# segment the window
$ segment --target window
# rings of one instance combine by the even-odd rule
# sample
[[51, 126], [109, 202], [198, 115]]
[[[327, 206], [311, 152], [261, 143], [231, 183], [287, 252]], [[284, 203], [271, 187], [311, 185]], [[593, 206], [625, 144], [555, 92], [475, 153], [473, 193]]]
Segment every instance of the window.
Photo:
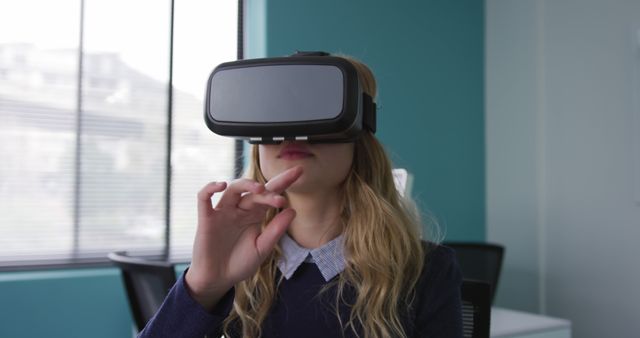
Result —
[[207, 76], [219, 62], [235, 59], [238, 42], [238, 1], [178, 0], [100, 1], [96, 0], [28, 0], [0, 5], [0, 267], [104, 261], [107, 251], [122, 250], [152, 255], [171, 255], [174, 259], [187, 260], [190, 254], [196, 223], [195, 194], [208, 181], [232, 179], [237, 169], [236, 141], [215, 135], [206, 128], [203, 119], [203, 100]]

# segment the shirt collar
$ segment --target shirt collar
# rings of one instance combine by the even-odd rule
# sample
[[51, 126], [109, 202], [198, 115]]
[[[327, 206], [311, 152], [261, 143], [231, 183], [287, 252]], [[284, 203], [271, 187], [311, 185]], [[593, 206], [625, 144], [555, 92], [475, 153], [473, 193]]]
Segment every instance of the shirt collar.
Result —
[[285, 232], [279, 243], [282, 250], [283, 254], [277, 264], [280, 271], [286, 279], [290, 279], [304, 261], [310, 256], [312, 260], [317, 266], [323, 277], [327, 282], [343, 271], [345, 267], [345, 262], [343, 244], [343, 234], [337, 237], [319, 248], [313, 249], [309, 249], [302, 247], [289, 236]]

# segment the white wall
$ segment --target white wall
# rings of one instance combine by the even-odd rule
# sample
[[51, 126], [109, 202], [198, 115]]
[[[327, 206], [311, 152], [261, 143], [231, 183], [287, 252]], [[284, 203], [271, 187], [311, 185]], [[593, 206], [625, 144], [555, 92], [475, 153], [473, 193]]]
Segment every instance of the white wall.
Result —
[[640, 1], [604, 0], [487, 0], [486, 62], [487, 222], [488, 240], [507, 244], [507, 260], [497, 300], [500, 305], [563, 317], [573, 320], [575, 337], [637, 337], [640, 330], [640, 228], [640, 192], [633, 189], [640, 176], [640, 57]]
[[538, 88], [536, 6], [534, 1], [487, 0], [486, 8], [486, 96], [487, 232], [487, 240], [506, 244], [505, 261], [497, 296], [497, 302], [506, 307], [531, 311], [538, 311], [539, 274], [538, 233], [538, 190], [540, 173], [537, 169], [538, 156], [537, 126], [540, 107], [536, 93]]

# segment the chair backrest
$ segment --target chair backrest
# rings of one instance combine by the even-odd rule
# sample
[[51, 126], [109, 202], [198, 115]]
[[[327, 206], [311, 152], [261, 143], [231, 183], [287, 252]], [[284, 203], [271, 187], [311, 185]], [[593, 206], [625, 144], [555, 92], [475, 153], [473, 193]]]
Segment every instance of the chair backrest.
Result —
[[483, 281], [469, 280], [464, 279], [462, 285], [461, 290], [462, 306], [463, 328], [463, 338], [490, 338], [491, 303], [491, 291], [489, 283]]
[[112, 252], [107, 257], [120, 268], [123, 282], [125, 286], [130, 308], [138, 331], [142, 330], [146, 324], [158, 310], [169, 290], [176, 283], [176, 277], [173, 263], [159, 261], [155, 261], [127, 256], [126, 252]]
[[491, 302], [493, 303], [499, 280], [504, 254], [504, 247], [500, 245], [487, 243], [455, 242], [444, 242], [445, 245], [455, 250], [458, 262], [462, 272], [464, 279], [484, 281], [490, 284], [491, 290]]

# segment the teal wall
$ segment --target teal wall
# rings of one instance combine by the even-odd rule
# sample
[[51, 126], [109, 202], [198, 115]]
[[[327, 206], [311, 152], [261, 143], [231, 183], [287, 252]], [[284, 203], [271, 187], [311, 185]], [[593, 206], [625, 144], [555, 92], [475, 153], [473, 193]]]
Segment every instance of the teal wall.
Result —
[[264, 1], [248, 0], [248, 12], [261, 18], [260, 11], [266, 12], [266, 21], [249, 20], [248, 57], [289, 55], [297, 50], [321, 50], [353, 56], [369, 65], [377, 77], [379, 89], [378, 135], [391, 154], [396, 166], [406, 168], [415, 175], [413, 193], [421, 207], [432, 212], [445, 232], [447, 240], [485, 240], [484, 64], [484, 1], [472, 0], [411, 1], [365, 0], [325, 0], [321, 1], [271, 0]]
[[118, 270], [114, 268], [84, 269], [31, 272], [13, 272], [0, 274], [0, 337], [7, 338], [56, 337], [63, 338], [115, 338], [132, 336], [131, 317]]
[[[133, 323], [119, 271], [115, 268], [90, 268], [86, 269], [73, 269], [0, 273], [0, 338], [31, 338], [38, 337], [61, 338], [128, 338], [133, 336]], [[181, 263], [175, 267], [177, 277], [186, 269], [187, 265]]]
[[[414, 195], [422, 206], [432, 211], [446, 230], [446, 240], [485, 240], [484, 127], [483, 77], [484, 57], [484, 2], [473, 0], [412, 1], [336, 0], [312, 1], [282, 0], [259, 1], [247, 0], [247, 57], [288, 55], [297, 50], [323, 50], [351, 55], [365, 62], [375, 71], [379, 84], [379, 137], [387, 147], [397, 165], [409, 169], [415, 176]], [[112, 268], [51, 271], [0, 273], [0, 337], [51, 337], [70, 338], [77, 337], [110, 338], [131, 337], [131, 319], [118, 272]]]

